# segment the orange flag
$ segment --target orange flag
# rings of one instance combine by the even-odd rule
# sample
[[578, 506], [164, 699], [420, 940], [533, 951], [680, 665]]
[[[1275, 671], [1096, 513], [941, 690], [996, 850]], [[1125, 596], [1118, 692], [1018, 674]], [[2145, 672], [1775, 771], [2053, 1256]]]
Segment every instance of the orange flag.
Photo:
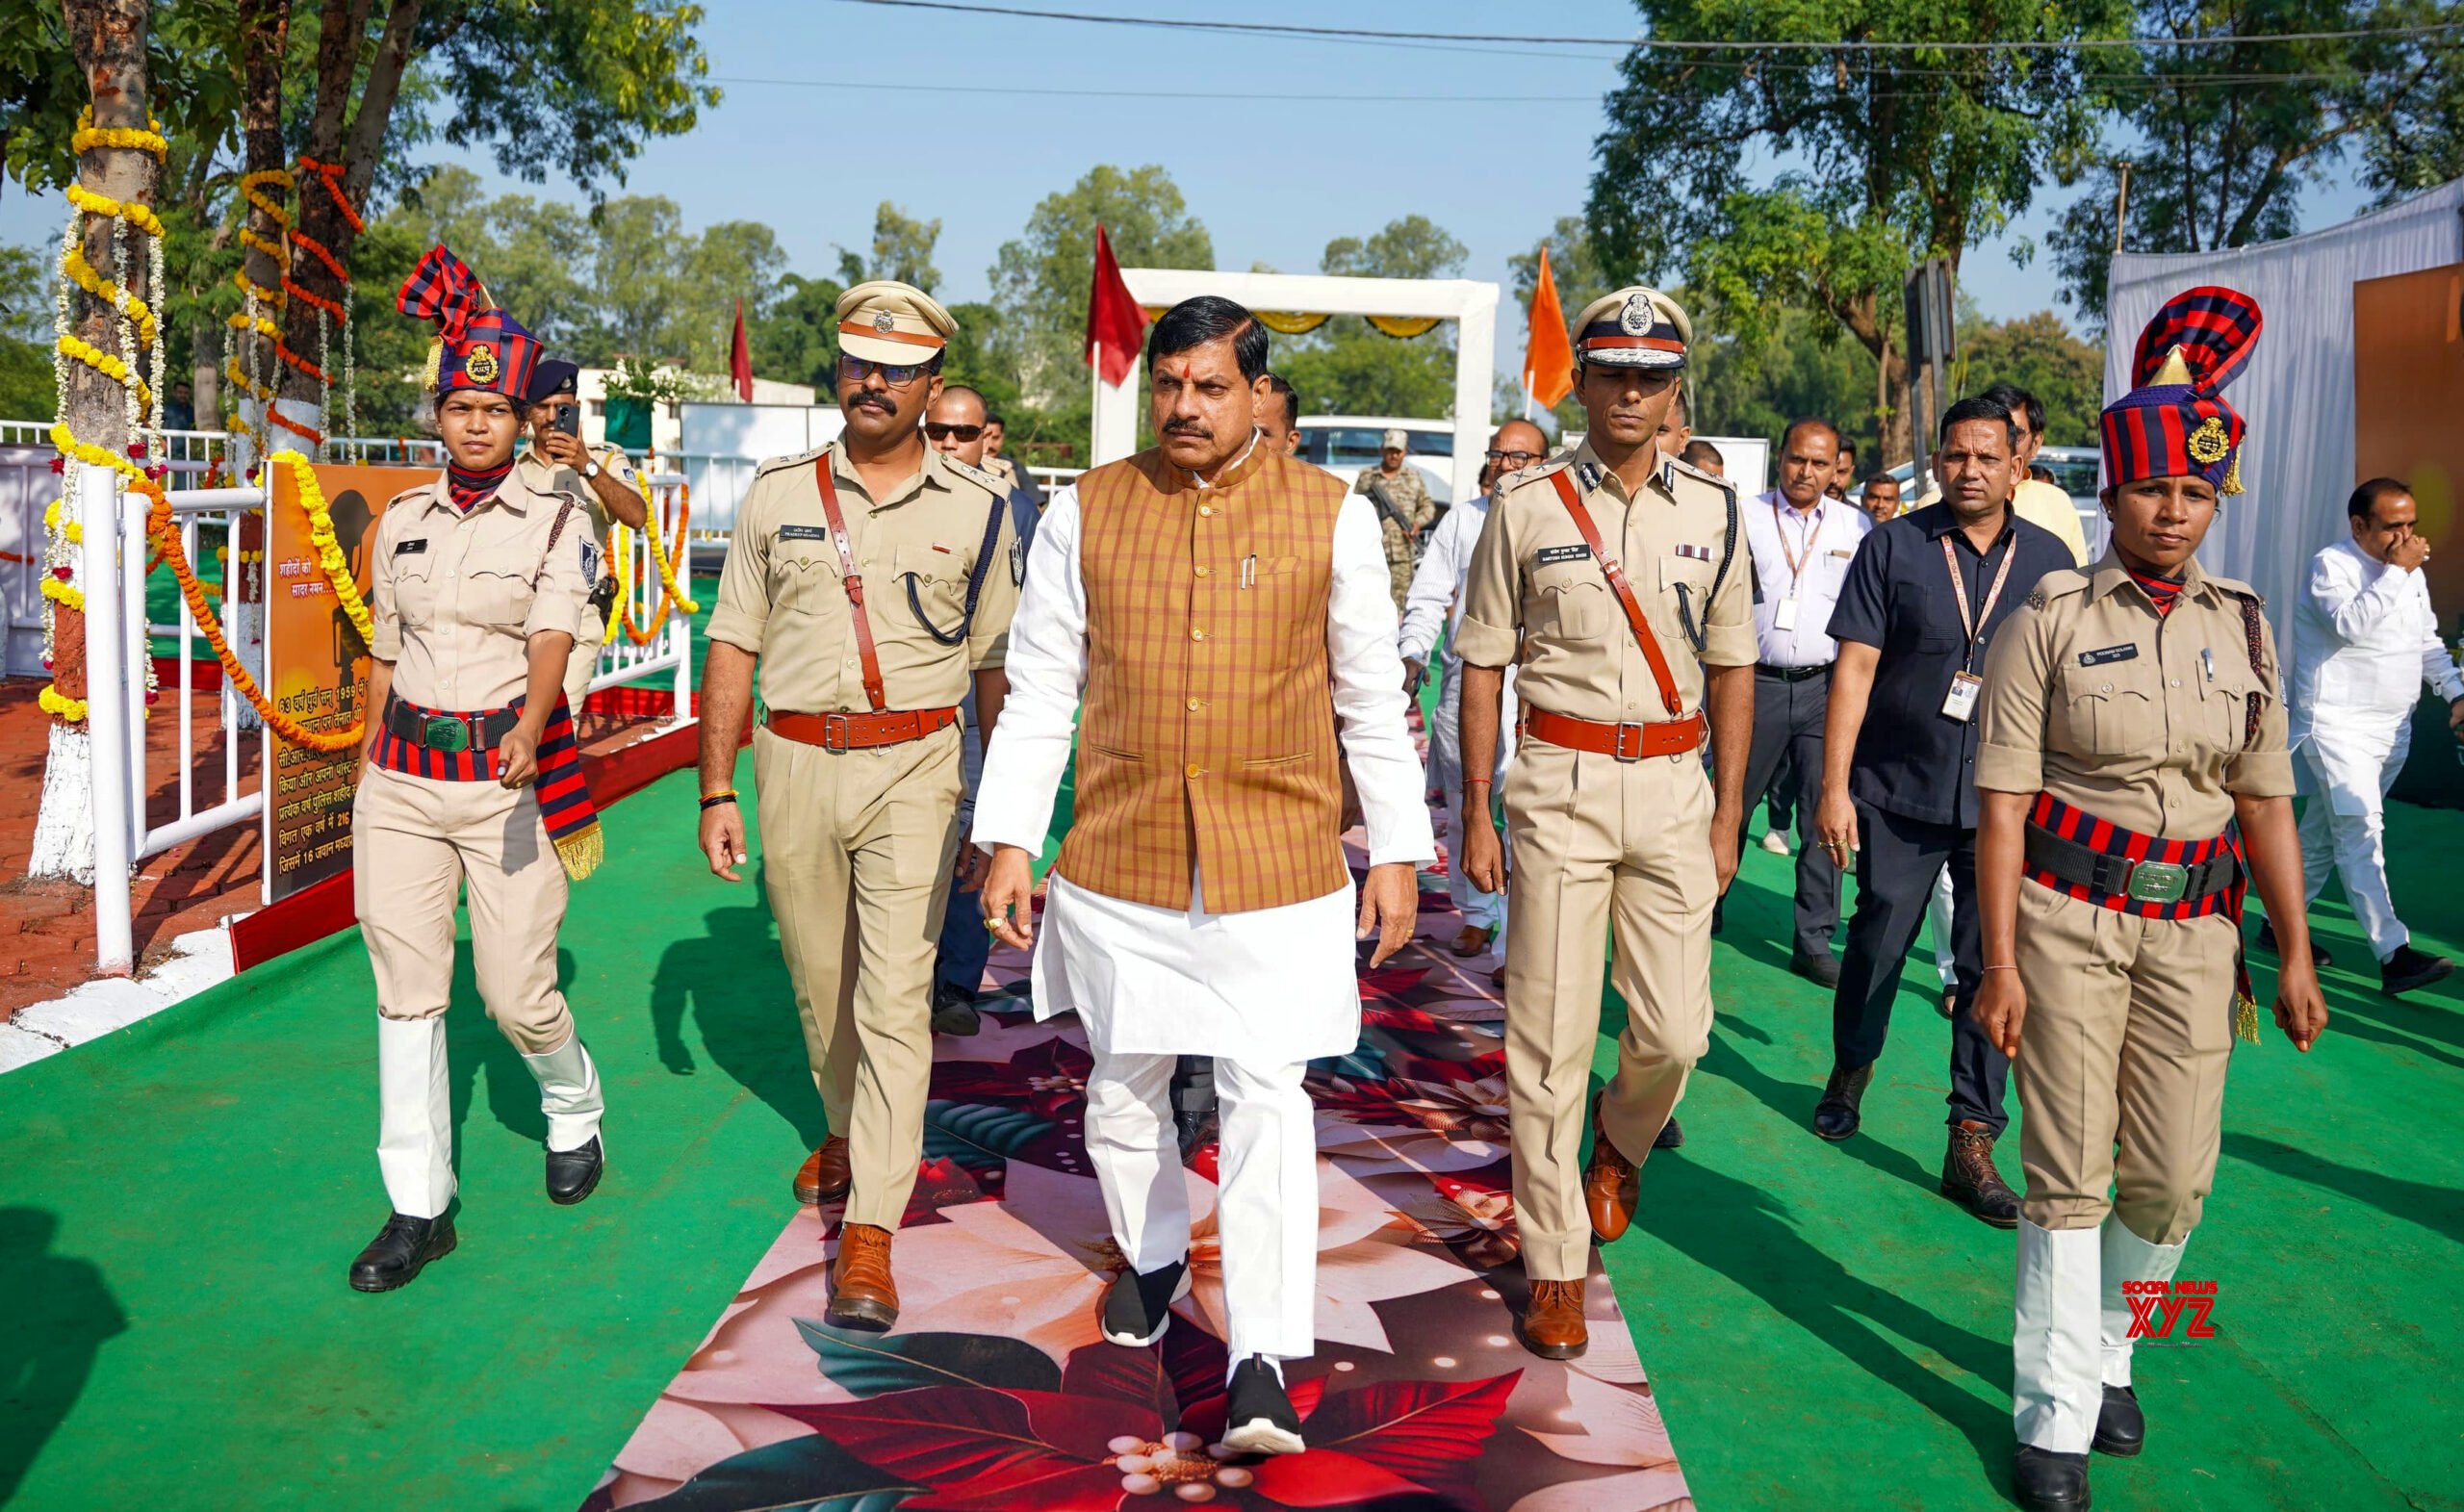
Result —
[[1553, 408], [1573, 388], [1573, 357], [1545, 243], [1541, 249], [1535, 289], [1529, 308], [1523, 385], [1542, 408]]

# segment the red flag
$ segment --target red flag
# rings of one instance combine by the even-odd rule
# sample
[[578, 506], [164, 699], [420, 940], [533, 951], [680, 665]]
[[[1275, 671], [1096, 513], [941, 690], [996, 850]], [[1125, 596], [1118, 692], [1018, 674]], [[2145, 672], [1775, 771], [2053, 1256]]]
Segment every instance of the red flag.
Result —
[[1565, 322], [1544, 243], [1541, 249], [1535, 288], [1528, 313], [1526, 361], [1522, 382], [1537, 404], [1552, 409], [1571, 391], [1573, 360]]
[[1126, 286], [1103, 227], [1098, 225], [1084, 357], [1107, 384], [1119, 385], [1133, 370], [1142, 345], [1146, 316]]
[[753, 396], [753, 372], [742, 309], [741, 297], [735, 302], [735, 315], [730, 364], [734, 388], [741, 402], [751, 403]]

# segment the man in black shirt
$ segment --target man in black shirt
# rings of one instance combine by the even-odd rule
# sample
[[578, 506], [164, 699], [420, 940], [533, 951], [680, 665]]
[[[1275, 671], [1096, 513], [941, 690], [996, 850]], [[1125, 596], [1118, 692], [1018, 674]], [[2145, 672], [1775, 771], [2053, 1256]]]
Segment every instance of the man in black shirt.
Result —
[[1851, 564], [1828, 629], [1838, 645], [1828, 709], [1817, 839], [1844, 868], [1854, 852], [1860, 891], [1834, 1002], [1835, 1064], [1812, 1122], [1817, 1135], [1835, 1142], [1857, 1133], [1861, 1100], [1883, 1046], [1899, 978], [1938, 872], [1947, 864], [1953, 881], [1959, 1012], [1953, 1023], [1944, 1193], [1989, 1223], [2014, 1228], [2019, 1203], [1992, 1164], [1991, 1145], [2009, 1122], [2002, 1107], [2009, 1064], [1969, 1012], [1981, 974], [1975, 883], [1977, 697], [1990, 637], [2045, 573], [2075, 565], [2066, 546], [2009, 508], [2017, 472], [2015, 429], [2007, 405], [1969, 397], [1945, 412], [1936, 464], [1944, 484], [1944, 500], [1874, 527]]

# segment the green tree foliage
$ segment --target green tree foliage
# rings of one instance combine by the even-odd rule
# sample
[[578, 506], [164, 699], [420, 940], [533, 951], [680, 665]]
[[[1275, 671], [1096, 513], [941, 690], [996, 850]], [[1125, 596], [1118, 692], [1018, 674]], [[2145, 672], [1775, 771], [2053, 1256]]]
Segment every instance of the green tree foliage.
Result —
[[748, 332], [756, 373], [781, 381], [811, 384], [821, 396], [834, 392], [833, 372], [836, 356], [835, 304], [844, 288], [835, 281], [788, 273], [782, 278], [778, 293], [757, 321], [748, 313]]
[[0, 245], [0, 415], [10, 418], [50, 416], [56, 400], [50, 346], [52, 310], [50, 285], [54, 271], [48, 255], [30, 248]]
[[[1789, 423], [1807, 417], [1827, 419], [1857, 445], [1861, 464], [1874, 464], [1880, 440], [1876, 418], [1876, 359], [1860, 345], [1845, 337], [1837, 323], [1819, 312], [1783, 308], [1773, 320], [1749, 326], [1750, 335], [1727, 335], [1723, 310], [1688, 306], [1697, 336], [1689, 354], [1689, 423], [1698, 434], [1760, 437], [1775, 444]], [[1573, 423], [1582, 423], [1578, 408]]]
[[869, 258], [840, 247], [839, 276], [847, 286], [872, 279], [891, 279], [909, 284], [931, 295], [942, 276], [932, 260], [942, 223], [938, 218], [926, 221], [911, 216], [890, 201], [883, 201], [877, 209]]
[[1097, 224], [1102, 224], [1120, 266], [1204, 269], [1216, 265], [1212, 239], [1166, 170], [1155, 164], [1129, 169], [1101, 164], [1075, 184], [1038, 202], [1020, 238], [1002, 244], [991, 271], [992, 300], [1002, 322], [993, 346], [1032, 408], [1032, 417], [1011, 428], [1014, 440], [1047, 439], [1083, 444], [1089, 429], [1091, 383], [1084, 362], [1084, 334]]
[[2016, 320], [1997, 322], [1964, 320], [1959, 334], [1958, 393], [1975, 393], [1995, 382], [2011, 382], [2036, 396], [2045, 406], [2045, 442], [2062, 446], [2098, 446], [2098, 419], [2102, 406], [2103, 353], [2075, 335], [2054, 312], [2046, 310]]
[[[1360, 317], [1336, 316], [1313, 333], [1297, 338], [1274, 338], [1273, 368], [1294, 383], [1312, 413], [1436, 418], [1452, 413], [1456, 332], [1453, 322], [1444, 322], [1422, 336], [1400, 339], [1383, 334]], [[1391, 222], [1369, 238], [1344, 237], [1329, 243], [1322, 255], [1321, 271], [1341, 276], [1427, 279], [1460, 277], [1468, 255], [1463, 243], [1424, 217], [1415, 214]]]
[[[2087, 0], [2053, 8], [2035, 0], [1848, 0], [1811, 9], [1792, 0], [1636, 0], [1648, 36], [1667, 39], [1763, 38], [1807, 46], [1707, 57], [1639, 45], [1625, 58], [1598, 146], [1588, 217], [1593, 244], [1610, 279], [1677, 277], [1728, 314], [1740, 340], [1758, 348], [1790, 309], [1813, 312], [1848, 332], [1897, 387], [1904, 363], [1890, 331], [1906, 268], [1926, 254], [1959, 258], [2030, 205], [2039, 180], [2089, 154], [2097, 122], [2079, 54], [1998, 51], [1848, 53], [1834, 44], [1876, 38], [1949, 41], [2043, 39], [2119, 34], [2130, 18], [2125, 0]], [[1904, 421], [1892, 421], [1888, 449], [1905, 456]], [[1774, 175], [1757, 168], [1777, 154], [1799, 166]]]
[[[2144, 0], [2135, 11], [2140, 35], [2215, 39], [2220, 45], [2150, 48], [2104, 55], [2089, 88], [2131, 167], [2124, 244], [2133, 252], [2198, 252], [2283, 238], [2298, 230], [2297, 195], [2308, 186], [2349, 172], [2388, 200], [2464, 173], [2464, 38], [2455, 34], [2349, 37], [2296, 43], [2249, 39], [2283, 34], [2417, 28], [2453, 15], [2452, 0]], [[2117, 155], [2104, 150], [2066, 166], [2064, 182], [2087, 184], [2049, 240], [2053, 265], [2066, 297], [2090, 323], [2102, 326], [2115, 232]]]

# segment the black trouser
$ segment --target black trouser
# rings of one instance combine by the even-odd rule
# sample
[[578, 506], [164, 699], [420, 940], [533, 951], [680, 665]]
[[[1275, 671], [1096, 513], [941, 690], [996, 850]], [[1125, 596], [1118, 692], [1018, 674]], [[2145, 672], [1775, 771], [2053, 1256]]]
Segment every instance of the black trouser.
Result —
[[1170, 1103], [1176, 1120], [1197, 1119], [1217, 1112], [1218, 1098], [1213, 1057], [1178, 1056], [1169, 1085]]
[[1828, 667], [1807, 677], [1787, 678], [1771, 669], [1758, 666], [1754, 686], [1754, 726], [1744, 777], [1744, 802], [1739, 841], [1741, 850], [1756, 803], [1771, 785], [1784, 758], [1793, 769], [1787, 778], [1795, 808], [1797, 839], [1794, 896], [1794, 950], [1801, 955], [1828, 955], [1839, 916], [1839, 876], [1834, 862], [1813, 839], [1823, 763], [1824, 728], [1831, 679]]
[[1980, 929], [1975, 893], [1975, 830], [1911, 818], [1860, 804], [1859, 892], [1835, 1001], [1835, 1058], [1849, 1070], [1873, 1064], [1882, 1053], [1905, 959], [1923, 921], [1936, 876], [1947, 863], [1954, 891], [1953, 943], [1959, 1011], [1951, 1026], [1948, 1122], [1979, 1121], [1999, 1135], [2009, 1122], [2003, 1106], [2010, 1064], [1976, 1020], [1971, 1009], [1981, 976]]

